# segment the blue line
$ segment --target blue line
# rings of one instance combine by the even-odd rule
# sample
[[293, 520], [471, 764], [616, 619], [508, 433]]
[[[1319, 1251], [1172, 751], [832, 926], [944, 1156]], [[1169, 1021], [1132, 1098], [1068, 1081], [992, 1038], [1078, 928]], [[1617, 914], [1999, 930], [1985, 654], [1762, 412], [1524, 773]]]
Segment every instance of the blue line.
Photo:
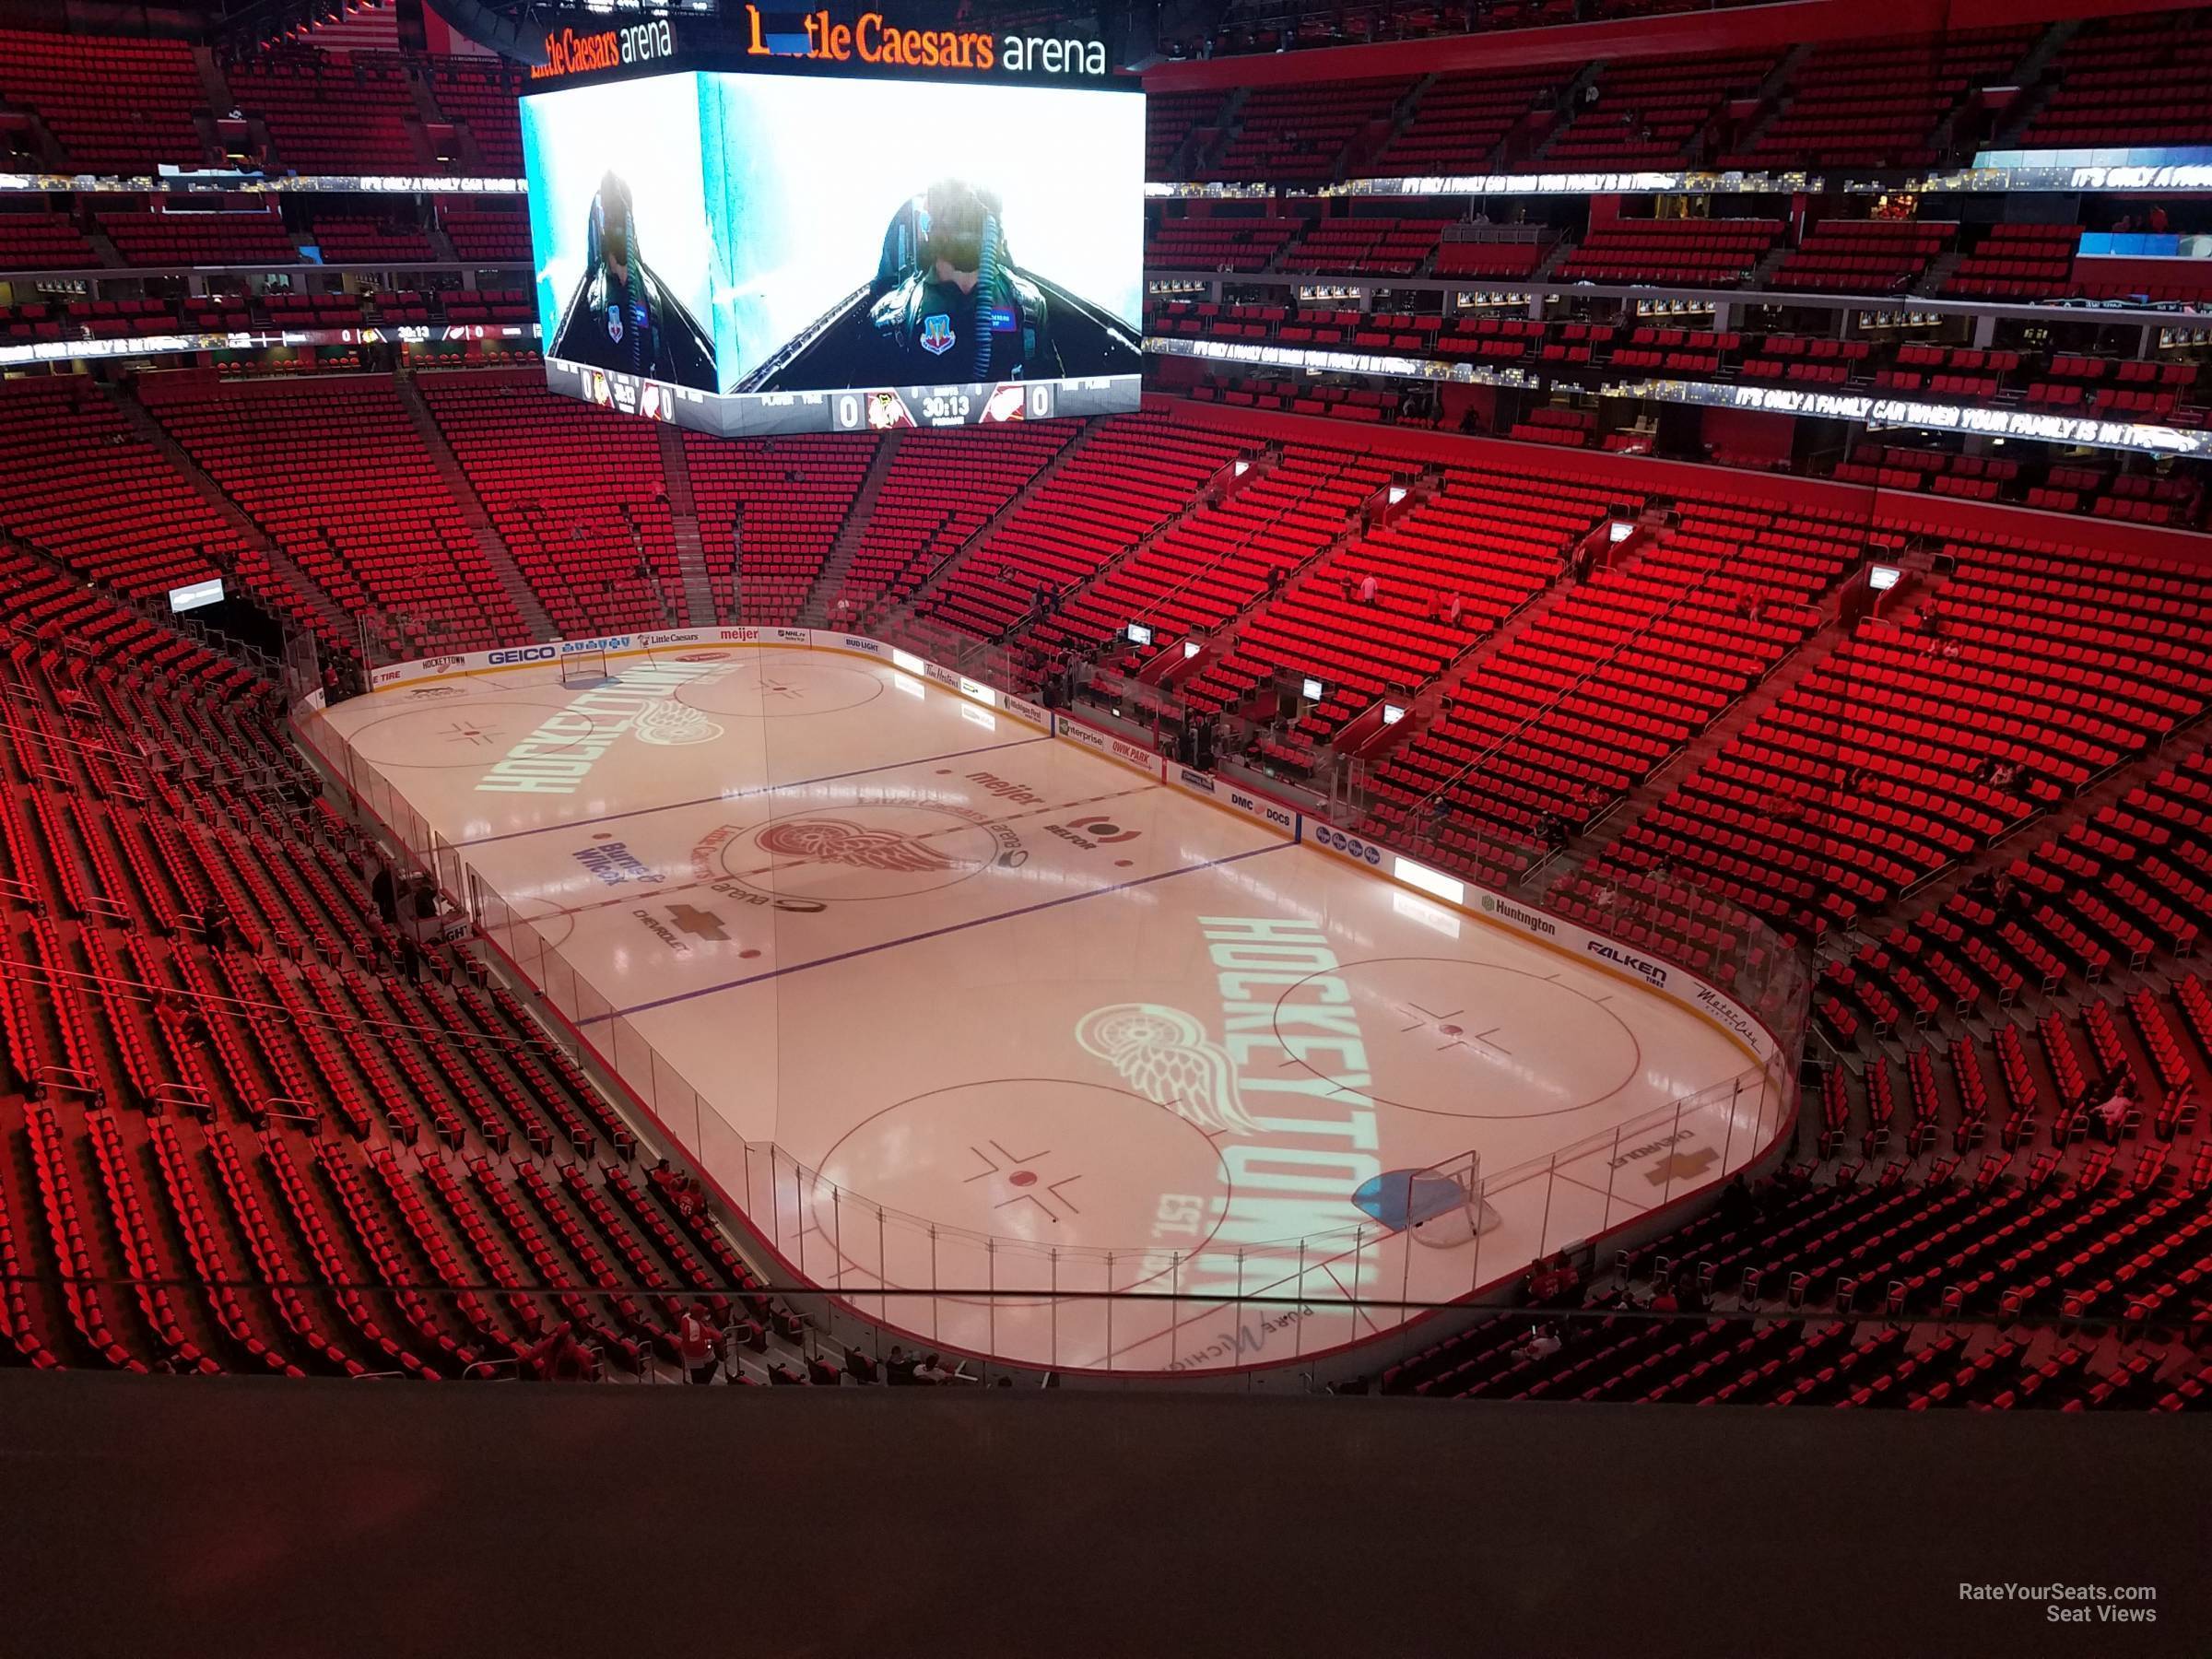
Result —
[[1298, 844], [1290, 841], [1279, 842], [1049, 900], [863, 947], [808, 961], [675, 994], [574, 1022], [582, 1026], [652, 1010], [789, 974], [835, 963], [1065, 905], [1080, 902], [1182, 875], [1230, 864]]
[[549, 831], [605, 823], [664, 811], [680, 809], [722, 801], [732, 801], [786, 789], [798, 789], [828, 782], [843, 780], [888, 770], [992, 752], [1049, 739], [1044, 734], [1006, 742], [946, 753], [911, 758], [835, 774], [780, 782], [738, 791], [551, 824], [453, 843], [457, 847], [477, 847]]

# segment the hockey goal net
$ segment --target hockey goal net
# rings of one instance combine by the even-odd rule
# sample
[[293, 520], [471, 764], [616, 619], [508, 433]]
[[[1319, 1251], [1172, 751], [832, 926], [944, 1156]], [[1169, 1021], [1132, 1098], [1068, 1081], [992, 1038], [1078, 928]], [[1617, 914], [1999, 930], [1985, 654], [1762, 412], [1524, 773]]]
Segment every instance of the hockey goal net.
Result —
[[606, 653], [604, 649], [588, 649], [564, 654], [559, 661], [559, 680], [563, 687], [597, 685], [611, 677]]
[[1450, 1248], [1471, 1241], [1478, 1233], [1497, 1225], [1500, 1218], [1482, 1198], [1480, 1153], [1471, 1150], [1439, 1164], [1408, 1173], [1406, 1198], [1406, 1230], [1416, 1242], [1434, 1248]]

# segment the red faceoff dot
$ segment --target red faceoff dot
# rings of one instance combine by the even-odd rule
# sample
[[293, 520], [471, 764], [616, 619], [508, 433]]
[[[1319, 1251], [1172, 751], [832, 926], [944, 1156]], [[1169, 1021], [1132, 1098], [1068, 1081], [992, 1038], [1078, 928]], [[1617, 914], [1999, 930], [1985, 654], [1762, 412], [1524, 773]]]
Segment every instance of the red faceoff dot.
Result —
[[738, 953], [741, 959], [749, 959], [759, 958], [762, 953], [757, 948], [745, 948]]
[[1120, 859], [1115, 861], [1116, 867], [1130, 867], [1134, 862], [1129, 859]]
[[1024, 1169], [1015, 1171], [1008, 1178], [1011, 1184], [1020, 1187], [1025, 1187], [1034, 1184], [1038, 1178], [1035, 1171]]

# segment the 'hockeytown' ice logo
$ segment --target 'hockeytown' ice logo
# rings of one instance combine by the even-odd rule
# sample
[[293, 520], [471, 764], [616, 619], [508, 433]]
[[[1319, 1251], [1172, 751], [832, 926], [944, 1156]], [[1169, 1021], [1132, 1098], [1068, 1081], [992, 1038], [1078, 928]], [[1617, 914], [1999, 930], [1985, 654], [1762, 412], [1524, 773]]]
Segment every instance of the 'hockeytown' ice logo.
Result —
[[724, 735], [724, 728], [696, 710], [673, 700], [651, 706], [639, 715], [632, 727], [632, 734], [641, 742], [656, 747], [685, 746], [712, 741]]
[[1075, 1039], [1085, 1051], [1110, 1063], [1128, 1084], [1146, 1098], [1173, 1111], [1206, 1132], [1256, 1133], [1258, 1126], [1241, 1100], [1235, 1070], [1225, 1050], [1209, 1040], [1198, 1020], [1180, 1009], [1147, 1003], [1112, 1005], [1091, 1011], [1077, 1023]]
[[[667, 705], [674, 692], [685, 685], [718, 671], [716, 665], [673, 661], [650, 663], [572, 698], [566, 708], [551, 715], [488, 771], [475, 786], [480, 793], [574, 794], [594, 765], [622, 735]], [[552, 646], [527, 648], [552, 653]]]

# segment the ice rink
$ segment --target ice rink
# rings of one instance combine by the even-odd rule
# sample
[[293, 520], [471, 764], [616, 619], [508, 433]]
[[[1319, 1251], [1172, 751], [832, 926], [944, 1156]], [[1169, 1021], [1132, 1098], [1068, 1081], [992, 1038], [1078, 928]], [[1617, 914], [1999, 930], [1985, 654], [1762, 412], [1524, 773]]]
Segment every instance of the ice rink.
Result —
[[[1158, 1371], [1282, 1360], [1374, 1336], [1404, 1322], [1396, 1302], [1455, 1297], [1516, 1273], [1541, 1251], [1629, 1220], [1749, 1160], [1780, 1125], [1747, 1052], [1717, 1026], [1610, 970], [1401, 888], [1242, 816], [879, 661], [816, 649], [725, 648], [617, 657], [606, 684], [564, 686], [547, 665], [394, 687], [332, 710], [316, 734], [371, 802], [401, 803], [447, 843], [494, 936], [677, 1135], [794, 1271], [926, 1345], [1062, 1367]], [[1458, 1208], [1428, 1171], [1476, 1152], [1489, 1190], [1487, 1209]], [[1432, 1218], [1408, 1241], [1404, 1195]]]

